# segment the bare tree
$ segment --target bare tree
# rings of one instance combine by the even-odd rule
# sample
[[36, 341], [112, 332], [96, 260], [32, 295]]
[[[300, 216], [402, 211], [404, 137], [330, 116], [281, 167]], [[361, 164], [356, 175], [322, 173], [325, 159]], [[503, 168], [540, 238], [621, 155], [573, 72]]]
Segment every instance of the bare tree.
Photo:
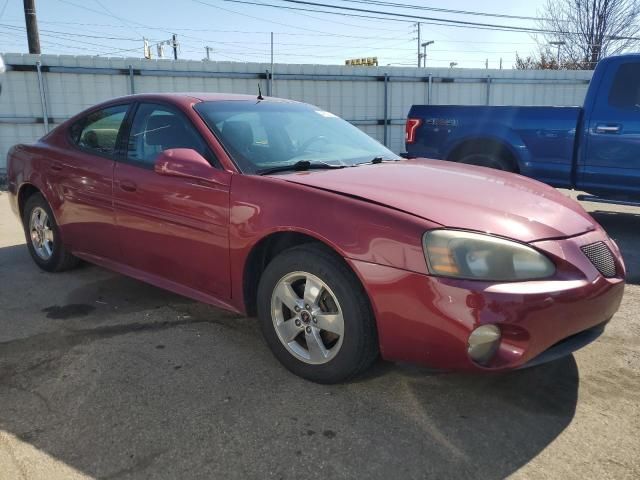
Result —
[[[580, 69], [592, 69], [601, 58], [636, 49], [640, 44], [640, 0], [547, 0], [546, 4], [539, 13], [538, 27], [545, 32], [536, 37], [539, 47], [538, 57], [518, 58], [515, 68]], [[552, 41], [559, 49], [557, 55], [549, 46]]]

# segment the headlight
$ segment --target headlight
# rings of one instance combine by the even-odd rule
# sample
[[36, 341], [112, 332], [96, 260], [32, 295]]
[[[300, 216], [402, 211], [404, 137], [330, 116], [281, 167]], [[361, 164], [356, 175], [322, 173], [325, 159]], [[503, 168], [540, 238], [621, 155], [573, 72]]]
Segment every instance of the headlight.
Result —
[[548, 258], [531, 247], [515, 242], [491, 236], [464, 231], [446, 230], [436, 230], [425, 233], [423, 240], [424, 250], [430, 273], [434, 275], [475, 280], [496, 281], [515, 281], [539, 279], [552, 276], [555, 272], [555, 266]]

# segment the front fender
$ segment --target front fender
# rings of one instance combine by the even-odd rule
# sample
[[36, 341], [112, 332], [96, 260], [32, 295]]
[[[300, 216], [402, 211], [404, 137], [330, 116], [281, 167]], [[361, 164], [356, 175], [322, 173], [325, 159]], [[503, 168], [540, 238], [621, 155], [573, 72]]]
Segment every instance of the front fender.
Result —
[[286, 181], [281, 177], [267, 177], [243, 175], [234, 175], [232, 181], [230, 212], [230, 259], [234, 297], [242, 292], [243, 279], [246, 263], [253, 248], [264, 238], [278, 232], [297, 232], [314, 238], [331, 248], [344, 258], [426, 274], [427, 268], [422, 246], [422, 236], [425, 231], [441, 225], [387, 207], [344, 195]]

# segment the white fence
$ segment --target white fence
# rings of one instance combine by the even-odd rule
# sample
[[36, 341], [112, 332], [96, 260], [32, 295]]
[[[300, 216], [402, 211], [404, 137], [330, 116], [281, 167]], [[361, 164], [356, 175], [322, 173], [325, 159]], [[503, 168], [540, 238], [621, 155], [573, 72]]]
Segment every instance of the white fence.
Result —
[[404, 150], [404, 122], [411, 104], [520, 105], [581, 105], [593, 72], [581, 71], [533, 71], [383, 67], [360, 67], [276, 64], [272, 75], [269, 64], [251, 63], [180, 61], [45, 55], [3, 54], [8, 69], [0, 98], [0, 172], [6, 168], [6, 153], [13, 144], [32, 142], [59, 123], [85, 108], [112, 97], [147, 92], [205, 91], [256, 94], [259, 82], [264, 93], [314, 104], [346, 119], [397, 152]]

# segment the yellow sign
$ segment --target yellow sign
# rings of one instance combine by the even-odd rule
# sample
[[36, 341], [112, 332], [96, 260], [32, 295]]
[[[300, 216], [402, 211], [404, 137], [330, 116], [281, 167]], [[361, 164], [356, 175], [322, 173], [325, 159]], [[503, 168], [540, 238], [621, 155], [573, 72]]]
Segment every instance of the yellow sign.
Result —
[[350, 66], [378, 66], [378, 61], [377, 57], [369, 57], [365, 58], [353, 59], [345, 60], [345, 65]]

